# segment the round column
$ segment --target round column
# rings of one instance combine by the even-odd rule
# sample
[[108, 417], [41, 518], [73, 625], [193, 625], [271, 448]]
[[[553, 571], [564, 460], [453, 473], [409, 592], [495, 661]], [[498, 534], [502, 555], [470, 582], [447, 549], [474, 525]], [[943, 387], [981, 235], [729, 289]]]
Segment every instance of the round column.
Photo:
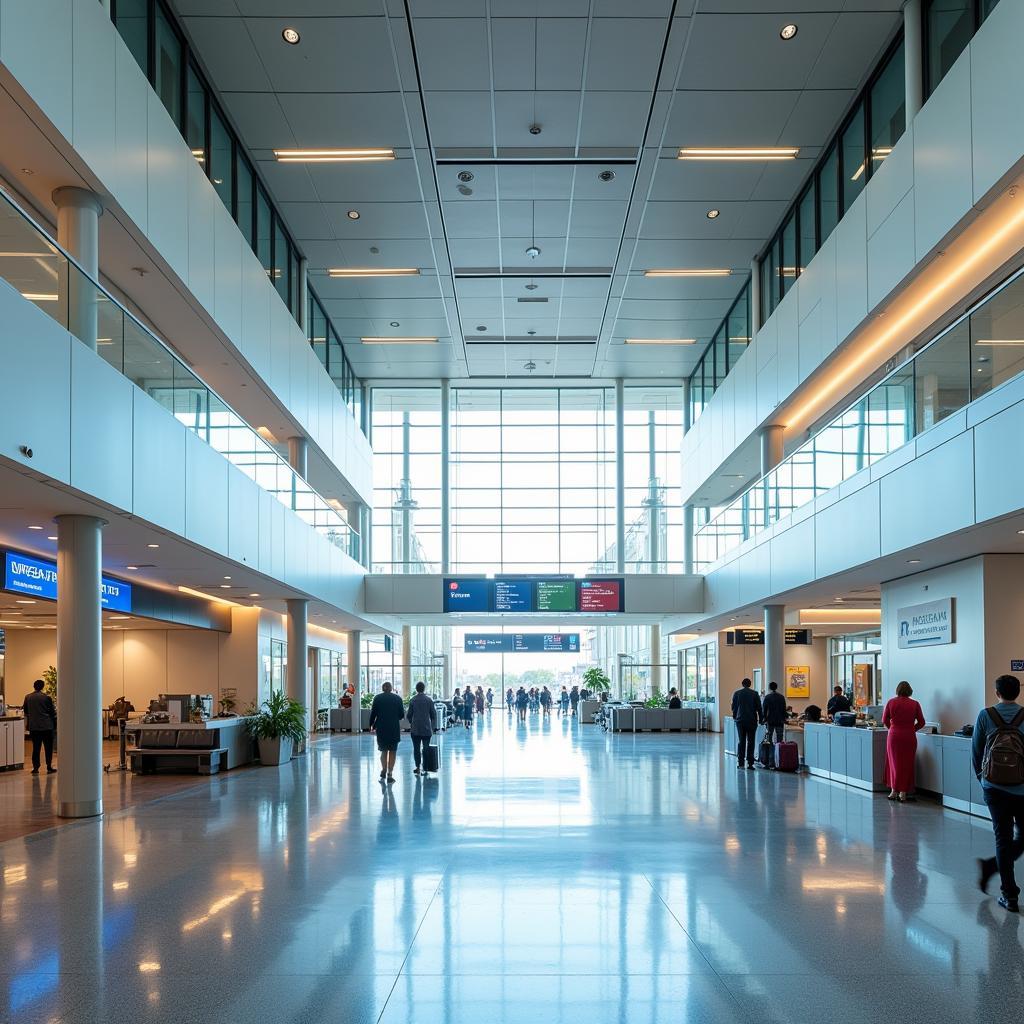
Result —
[[780, 604], [764, 605], [765, 661], [765, 673], [763, 684], [766, 690], [769, 683], [773, 681], [778, 684], [781, 692], [785, 693], [785, 625], [784, 620], [785, 606]]
[[288, 599], [286, 603], [287, 611], [287, 639], [288, 651], [286, 675], [286, 696], [302, 704], [306, 712], [305, 717], [308, 730], [310, 723], [308, 684], [308, 645], [307, 641], [308, 603], [307, 599]]
[[67, 293], [67, 327], [72, 334], [93, 350], [97, 349], [98, 323], [97, 290], [94, 283], [99, 277], [99, 251], [98, 220], [103, 208], [99, 198], [93, 193], [80, 187], [67, 186], [56, 189], [51, 195], [57, 209], [57, 243], [74, 258], [91, 281], [85, 277], [72, 266], [68, 266]]
[[782, 461], [784, 453], [784, 426], [776, 424], [764, 426], [760, 432], [761, 474], [763, 476], [769, 472]]
[[102, 814], [102, 747], [100, 722], [102, 702], [101, 559], [101, 531], [106, 522], [96, 517], [80, 515], [57, 516], [58, 552], [57, 643], [59, 772], [58, 777], [58, 814], [62, 817], [87, 817]]
[[308, 474], [308, 440], [302, 436], [292, 436], [287, 439], [288, 447], [288, 460], [291, 467], [296, 472], [305, 480]]
[[347, 665], [348, 683], [352, 690], [352, 732], [357, 733], [361, 731], [361, 630], [353, 630], [348, 632], [347, 653]]
[[403, 698], [407, 700], [411, 697], [412, 689], [411, 669], [412, 653], [411, 627], [403, 624], [401, 637], [402, 643], [401, 670], [401, 693]]

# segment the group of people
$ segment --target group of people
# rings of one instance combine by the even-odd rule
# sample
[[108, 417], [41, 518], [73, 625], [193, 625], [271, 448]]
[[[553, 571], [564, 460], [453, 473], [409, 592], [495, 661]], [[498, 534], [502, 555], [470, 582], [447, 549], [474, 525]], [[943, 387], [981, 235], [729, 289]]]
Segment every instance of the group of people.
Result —
[[482, 714], [493, 707], [493, 691], [490, 687], [485, 691], [479, 685], [474, 692], [468, 684], [460, 694], [459, 688], [455, 689], [452, 699], [453, 716], [456, 722], [460, 722], [467, 728], [471, 727], [474, 714]]
[[510, 686], [506, 692], [506, 706], [509, 716], [515, 711], [520, 722], [526, 722], [528, 712], [536, 713], [539, 709], [544, 717], [551, 717], [552, 706], [557, 706], [559, 717], [566, 716], [576, 717], [580, 700], [589, 699], [589, 691], [576, 685], [570, 689], [563, 685], [556, 704], [555, 698], [548, 686], [526, 688], [521, 685], [514, 693]]
[[[994, 682], [996, 703], [981, 710], [971, 733], [973, 770], [980, 784], [991, 818], [995, 842], [995, 856], [978, 860], [978, 885], [984, 894], [995, 874], [1000, 876], [999, 904], [1010, 912], [1018, 913], [1020, 889], [1015, 878], [1015, 861], [1024, 855], [1024, 709], [1019, 702], [1021, 683], [1014, 675], [1000, 675]], [[889, 801], [904, 803], [914, 799], [917, 734], [926, 724], [923, 709], [914, 697], [911, 684], [903, 679], [883, 709], [882, 724], [887, 728], [885, 777]], [[775, 736], [781, 741], [790, 710], [774, 681], [763, 699], [752, 688], [751, 679], [745, 678], [731, 700], [737, 735], [737, 768], [754, 768], [754, 746], [758, 724], [765, 724], [770, 742]], [[853, 710], [849, 697], [837, 685], [826, 708], [829, 718]]]
[[399, 744], [401, 740], [402, 719], [407, 719], [410, 724], [410, 734], [413, 746], [414, 775], [425, 775], [431, 770], [436, 771], [438, 766], [428, 763], [427, 756], [432, 738], [438, 727], [436, 707], [433, 699], [427, 695], [424, 681], [416, 682], [415, 692], [407, 707], [390, 682], [384, 682], [381, 693], [375, 696], [371, 706], [369, 725], [371, 733], [375, 733], [381, 763], [380, 782], [390, 784], [394, 783], [394, 772]]

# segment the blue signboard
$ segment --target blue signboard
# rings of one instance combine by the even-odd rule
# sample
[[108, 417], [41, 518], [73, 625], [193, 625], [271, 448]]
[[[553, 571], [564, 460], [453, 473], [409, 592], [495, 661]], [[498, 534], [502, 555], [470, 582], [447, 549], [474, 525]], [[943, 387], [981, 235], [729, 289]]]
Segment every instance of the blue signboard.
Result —
[[464, 640], [464, 652], [472, 653], [578, 653], [580, 649], [580, 634], [567, 633], [555, 634], [515, 634], [466, 634]]
[[526, 580], [495, 580], [494, 585], [494, 611], [499, 612], [534, 612], [533, 583]]
[[510, 644], [505, 642], [511, 638], [498, 634], [466, 634], [464, 640], [464, 652], [469, 653], [502, 653], [511, 650]]
[[444, 612], [491, 612], [490, 601], [492, 590], [492, 581], [485, 579], [444, 579]]
[[[4, 589], [10, 591], [48, 600], [57, 600], [57, 567], [55, 563], [8, 551], [5, 557]], [[104, 608], [124, 612], [131, 612], [131, 584], [104, 576], [101, 580], [101, 603]]]

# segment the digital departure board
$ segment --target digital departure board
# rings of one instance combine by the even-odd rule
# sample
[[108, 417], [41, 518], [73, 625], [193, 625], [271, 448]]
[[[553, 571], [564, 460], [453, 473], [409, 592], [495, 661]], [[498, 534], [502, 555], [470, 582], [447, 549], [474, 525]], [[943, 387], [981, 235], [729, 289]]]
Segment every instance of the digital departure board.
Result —
[[512, 633], [510, 634], [466, 634], [464, 640], [464, 653], [580, 653], [580, 633], [552, 633], [548, 634]]
[[448, 578], [443, 579], [444, 594], [443, 607], [445, 612], [457, 613], [543, 614], [612, 613], [624, 611], [624, 582], [623, 578], [579, 579], [568, 576], [524, 576], [499, 576], [494, 579]]
[[[748, 645], [764, 645], [765, 633], [764, 629], [737, 629], [726, 632], [726, 644], [739, 646]], [[811, 629], [801, 627], [785, 628], [784, 644], [789, 645], [797, 645], [802, 646], [811, 644], [813, 638]]]
[[494, 612], [534, 612], [534, 584], [528, 580], [494, 580]]
[[444, 579], [444, 612], [488, 612], [492, 610], [493, 581], [485, 579]]
[[587, 579], [579, 581], [579, 594], [578, 611], [585, 612], [606, 613], [623, 611], [623, 581], [619, 579]]
[[577, 601], [576, 592], [578, 583], [574, 580], [537, 580], [536, 585], [536, 611], [541, 612], [575, 612], [577, 608]]

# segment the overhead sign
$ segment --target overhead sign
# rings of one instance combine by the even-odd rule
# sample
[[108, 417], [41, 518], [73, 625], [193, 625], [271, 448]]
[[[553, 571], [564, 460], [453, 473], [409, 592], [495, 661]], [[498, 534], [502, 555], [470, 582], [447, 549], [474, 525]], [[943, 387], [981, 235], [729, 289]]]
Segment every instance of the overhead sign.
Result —
[[544, 580], [536, 582], [536, 610], [540, 612], [576, 612], [576, 580]]
[[898, 636], [898, 649], [904, 649], [953, 643], [953, 604], [952, 597], [910, 606], [897, 610]]
[[492, 579], [447, 577], [443, 580], [445, 612], [523, 614], [546, 613], [615, 613], [624, 611], [624, 582], [623, 578], [577, 579], [570, 576], [522, 576], [502, 575]]
[[1011, 659], [1010, 666], [1010, 672], [1024, 672], [1024, 660]]
[[[56, 600], [58, 591], [58, 575], [56, 563], [9, 551], [5, 555], [4, 589], [10, 591], [48, 600]], [[131, 613], [131, 585], [123, 581], [103, 576], [100, 585], [102, 608]]]
[[487, 612], [491, 610], [491, 596], [492, 582], [486, 579], [444, 579], [444, 612]]
[[494, 585], [494, 611], [499, 612], [533, 612], [533, 585], [527, 580], [495, 580]]
[[[765, 631], [761, 629], [738, 629], [729, 631], [726, 635], [726, 645], [764, 645]], [[795, 627], [785, 629], [784, 644], [789, 645], [809, 645], [812, 641], [812, 631], [808, 628]]]
[[464, 653], [580, 653], [580, 634], [576, 633], [543, 634], [539, 633], [512, 633], [508, 634], [466, 634], [464, 640]]
[[618, 579], [587, 579], [579, 581], [579, 602], [578, 611], [583, 612], [605, 613], [624, 611], [623, 600], [623, 581]]

